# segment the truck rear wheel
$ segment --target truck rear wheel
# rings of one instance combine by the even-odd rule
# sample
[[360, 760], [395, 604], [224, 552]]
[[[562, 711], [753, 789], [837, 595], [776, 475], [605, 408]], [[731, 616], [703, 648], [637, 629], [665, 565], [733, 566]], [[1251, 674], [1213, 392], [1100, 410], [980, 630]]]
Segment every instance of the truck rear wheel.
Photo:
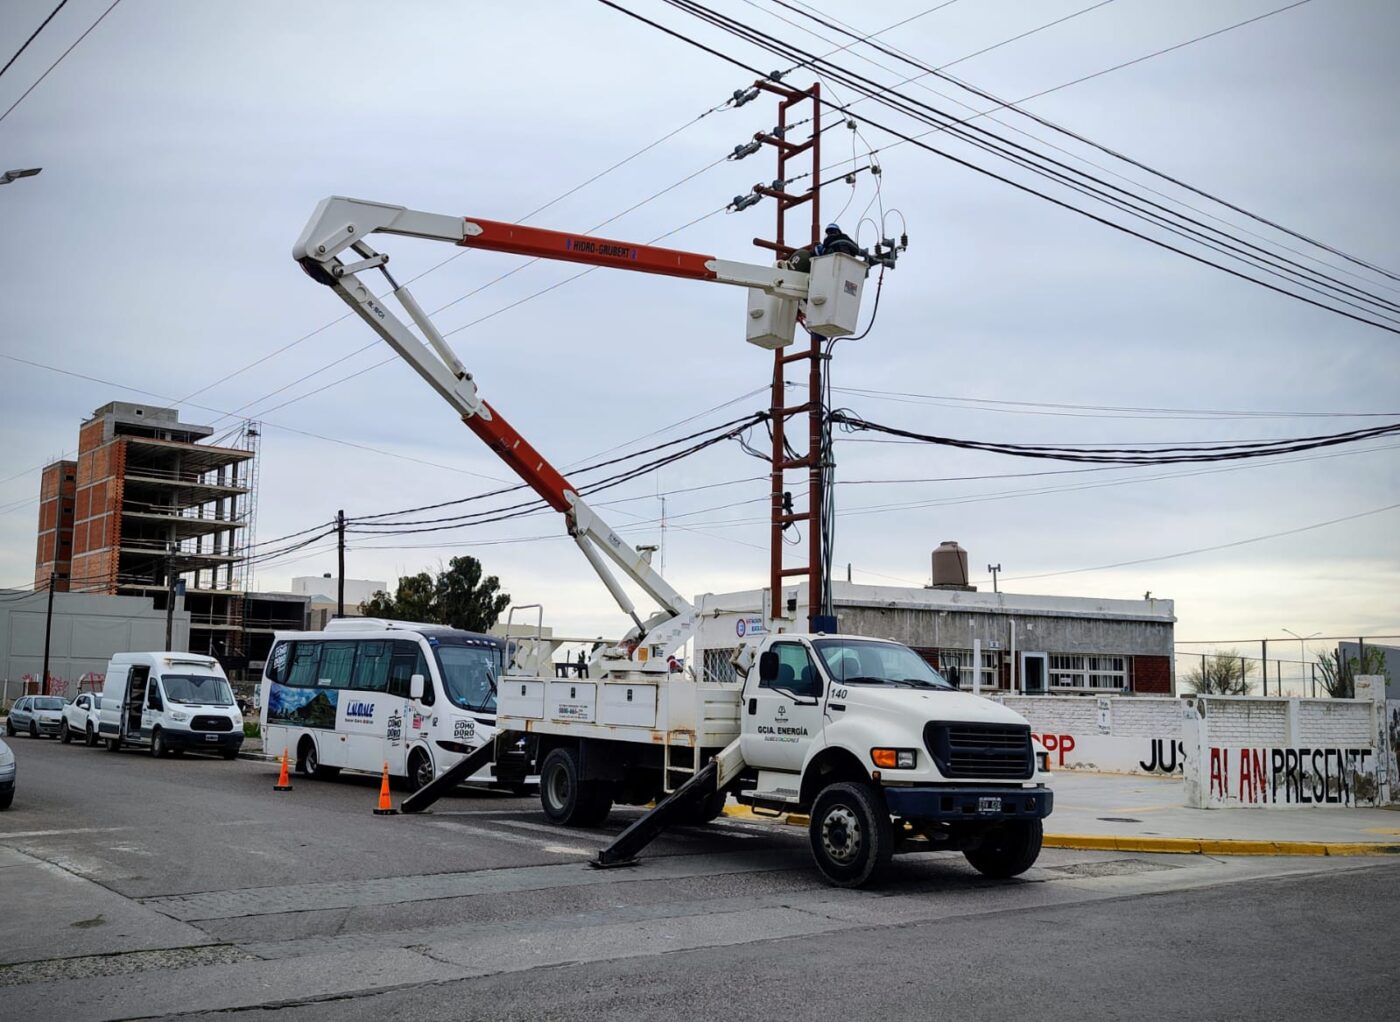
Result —
[[581, 780], [580, 776], [579, 757], [575, 750], [561, 747], [551, 750], [546, 756], [540, 770], [540, 794], [543, 811], [551, 822], [565, 826], [594, 826], [603, 822], [610, 812], [613, 800], [611, 788], [606, 782]]
[[1042, 820], [1009, 821], [989, 831], [978, 848], [963, 852], [969, 863], [982, 874], [997, 879], [1006, 879], [1022, 874], [1034, 864], [1041, 850], [1043, 835]]
[[829, 786], [818, 795], [811, 814], [809, 837], [816, 864], [827, 881], [838, 887], [859, 887], [877, 881], [891, 859], [894, 843], [892, 822], [879, 797], [868, 784], [840, 782]]

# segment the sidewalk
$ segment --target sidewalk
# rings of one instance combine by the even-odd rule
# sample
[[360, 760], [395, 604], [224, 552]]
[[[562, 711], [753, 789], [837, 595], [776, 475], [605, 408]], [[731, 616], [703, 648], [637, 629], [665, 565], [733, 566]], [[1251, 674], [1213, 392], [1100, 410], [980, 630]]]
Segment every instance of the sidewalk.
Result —
[[[1182, 780], [1059, 771], [1054, 776], [1055, 809], [1045, 823], [1045, 847], [1095, 850], [1228, 855], [1371, 855], [1400, 854], [1400, 811], [1364, 808], [1268, 809], [1192, 809], [1185, 807]], [[789, 813], [786, 823], [806, 827], [808, 817]], [[725, 813], [731, 815], [751, 816], [749, 809], [731, 804]]]

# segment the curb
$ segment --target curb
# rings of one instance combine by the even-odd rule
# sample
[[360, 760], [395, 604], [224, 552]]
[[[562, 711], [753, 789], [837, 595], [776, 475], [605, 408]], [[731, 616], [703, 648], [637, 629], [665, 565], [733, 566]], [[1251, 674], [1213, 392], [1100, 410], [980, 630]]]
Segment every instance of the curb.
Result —
[[[1150, 836], [1045, 834], [1042, 847], [1064, 849], [1170, 854], [1194, 854], [1248, 856], [1326, 856], [1330, 857], [1400, 855], [1400, 844], [1377, 842], [1344, 842], [1276, 841], [1236, 839], [1176, 838]], [[811, 822], [806, 814], [782, 814], [774, 816], [757, 813], [747, 806], [729, 805], [722, 811], [725, 816], [805, 827]]]
[[1045, 834], [1043, 847], [1067, 849], [1175, 854], [1195, 854], [1249, 856], [1370, 856], [1400, 854], [1400, 844], [1376, 842], [1269, 841], [1263, 840], [1148, 837], [1113, 835], [1057, 835]]

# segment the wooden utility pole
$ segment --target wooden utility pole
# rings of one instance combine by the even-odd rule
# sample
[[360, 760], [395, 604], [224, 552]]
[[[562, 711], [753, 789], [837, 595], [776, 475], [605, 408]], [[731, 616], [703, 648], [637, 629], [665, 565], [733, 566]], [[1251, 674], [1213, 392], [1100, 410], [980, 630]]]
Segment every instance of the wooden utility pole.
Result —
[[344, 617], [345, 563], [345, 514], [343, 508], [337, 512], [338, 560], [337, 601], [337, 618]]

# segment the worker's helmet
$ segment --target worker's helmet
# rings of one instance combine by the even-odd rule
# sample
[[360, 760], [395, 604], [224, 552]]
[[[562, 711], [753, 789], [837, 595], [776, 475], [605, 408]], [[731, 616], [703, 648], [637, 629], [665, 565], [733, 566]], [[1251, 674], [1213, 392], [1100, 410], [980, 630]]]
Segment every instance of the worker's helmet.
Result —
[[825, 231], [826, 234], [840, 234], [842, 231], [839, 225], [835, 223], [831, 223], [826, 226]]

